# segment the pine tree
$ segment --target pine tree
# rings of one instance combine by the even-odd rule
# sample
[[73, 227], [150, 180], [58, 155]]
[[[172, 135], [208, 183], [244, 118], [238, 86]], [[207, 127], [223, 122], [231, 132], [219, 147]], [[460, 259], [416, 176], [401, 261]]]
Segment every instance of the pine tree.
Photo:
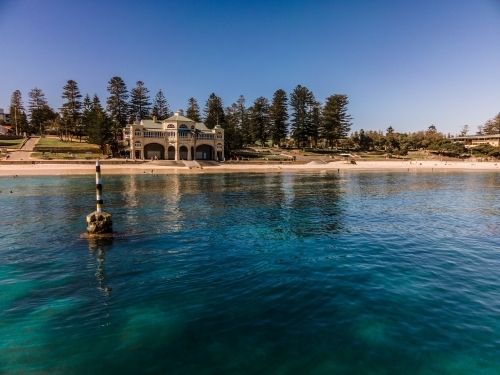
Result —
[[[111, 131], [111, 122], [103, 108], [97, 95], [95, 94], [93, 98], [90, 110], [86, 114], [88, 123], [87, 134], [88, 135], [87, 142], [93, 144], [98, 144], [102, 152], [104, 155], [105, 146], [110, 143], [113, 139]], [[85, 105], [89, 104], [84, 101]], [[84, 108], [84, 112], [88, 109]]]
[[21, 114], [20, 118], [20, 122], [18, 118], [18, 122], [19, 134], [20, 135], [24, 133], [29, 134], [29, 124], [28, 117], [25, 111], [24, 110]]
[[44, 122], [47, 120], [44, 115], [44, 108], [49, 106], [42, 90], [36, 87], [28, 93], [29, 99], [28, 104], [28, 108], [30, 120], [30, 126], [32, 131], [39, 131], [39, 134], [42, 135]]
[[88, 132], [90, 128], [91, 118], [92, 102], [88, 94], [85, 95], [82, 106], [81, 125], [81, 130], [84, 134], [88, 134]]
[[272, 103], [270, 107], [269, 116], [271, 124], [270, 134], [272, 139], [273, 145], [279, 145], [281, 141], [285, 139], [287, 135], [288, 131], [288, 100], [285, 90], [279, 89], [274, 93]]
[[311, 118], [310, 108], [315, 101], [313, 93], [305, 87], [298, 85], [294, 90], [290, 96], [290, 105], [292, 109], [292, 118], [291, 125], [292, 135], [298, 147], [304, 146], [310, 136]]
[[254, 101], [253, 105], [249, 110], [250, 122], [250, 126], [253, 138], [259, 141], [261, 145], [261, 147], [265, 147], [269, 136], [269, 125], [270, 121], [269, 116], [269, 100], [263, 97], [259, 97]]
[[330, 147], [333, 147], [334, 141], [338, 146], [338, 140], [347, 137], [350, 130], [352, 117], [347, 114], [348, 96], [341, 93], [327, 97], [323, 110], [323, 120], [320, 135], [326, 140]]
[[151, 112], [151, 117], [153, 117], [160, 121], [165, 119], [171, 116], [171, 112], [167, 101], [161, 89], [160, 89], [158, 93], [156, 95], [153, 104], [153, 108]]
[[[64, 125], [66, 141], [69, 141], [69, 132], [76, 133], [81, 114], [82, 104], [81, 100], [82, 96], [78, 88], [77, 83], [73, 80], [68, 80], [66, 84], [63, 88], [62, 98], [67, 101], [61, 105], [63, 106], [60, 109], [62, 116], [61, 120]], [[81, 136], [80, 139], [81, 142]]]
[[125, 83], [121, 77], [116, 76], [111, 78], [108, 84], [107, 90], [110, 94], [106, 101], [107, 106], [107, 110], [109, 117], [112, 122], [112, 130], [115, 140], [120, 133], [121, 133], [123, 128], [127, 125], [127, 115], [129, 111], [128, 99], [129, 97], [128, 91]]
[[20, 135], [23, 131], [27, 131], [21, 125], [21, 117], [24, 112], [24, 108], [22, 100], [21, 91], [17, 90], [12, 93], [10, 104], [10, 121], [13, 125], [15, 130], [16, 135]]
[[188, 99], [188, 106], [186, 112], [186, 117], [196, 122], [201, 122], [201, 118], [200, 109], [196, 99], [192, 97]]
[[148, 119], [150, 116], [150, 110], [151, 102], [149, 101], [150, 97], [148, 96], [149, 90], [144, 86], [144, 82], [140, 81], [136, 81], [136, 87], [131, 90], [130, 94], [131, 98], [130, 103], [130, 114], [133, 116], [137, 116], [141, 119]]
[[204, 116], [205, 114], [204, 122], [208, 129], [213, 129], [216, 124], [222, 125], [225, 121], [225, 114], [223, 108], [223, 103], [221, 98], [212, 93], [209, 98], [206, 102], [204, 110]]
[[227, 107], [225, 112], [224, 139], [224, 146], [227, 153], [231, 153], [233, 151], [241, 148], [242, 144], [241, 135], [239, 127], [240, 120], [239, 113], [239, 109], [237, 103], [233, 103], [230, 107]]
[[318, 140], [322, 123], [322, 107], [320, 102], [315, 101], [310, 109], [310, 113], [311, 123], [310, 128], [309, 135], [311, 139], [311, 147], [317, 147]]
[[237, 114], [238, 120], [238, 132], [241, 144], [244, 145], [253, 144], [255, 140], [252, 135], [250, 126], [249, 111], [245, 105], [246, 101], [243, 95], [241, 95], [235, 104], [235, 110]]

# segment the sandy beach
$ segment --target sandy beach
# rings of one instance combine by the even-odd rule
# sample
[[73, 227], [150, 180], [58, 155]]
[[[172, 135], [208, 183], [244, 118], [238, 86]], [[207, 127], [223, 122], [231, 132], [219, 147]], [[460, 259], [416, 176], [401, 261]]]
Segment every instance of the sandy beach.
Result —
[[[346, 171], [390, 171], [411, 172], [482, 171], [499, 171], [499, 163], [494, 162], [446, 161], [422, 161], [418, 162], [400, 161], [361, 161], [356, 164], [347, 164], [339, 161], [325, 164], [301, 164], [291, 165], [269, 164], [248, 164], [241, 162], [223, 163], [219, 165], [207, 166], [200, 168], [192, 168], [175, 166], [163, 166], [147, 163], [134, 165], [108, 164], [104, 162], [101, 166], [102, 172], [106, 174], [135, 174], [152, 173], [156, 174], [187, 173], [241, 173], [250, 172], [259, 173], [274, 172], [335, 170]], [[8, 165], [0, 165], [0, 175], [67, 175], [90, 174], [95, 173], [95, 166], [91, 164], [12, 164]]]

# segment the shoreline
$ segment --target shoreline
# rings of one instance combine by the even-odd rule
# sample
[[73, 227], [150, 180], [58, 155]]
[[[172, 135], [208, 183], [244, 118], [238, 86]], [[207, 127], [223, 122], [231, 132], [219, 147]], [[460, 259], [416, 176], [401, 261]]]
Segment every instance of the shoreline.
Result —
[[[308, 171], [373, 171], [428, 172], [445, 172], [449, 171], [460, 172], [471, 172], [500, 171], [500, 163], [492, 162], [459, 162], [423, 161], [419, 162], [399, 161], [360, 161], [356, 164], [346, 164], [342, 162], [332, 162], [325, 164], [309, 164], [291, 165], [269, 164], [252, 165], [238, 164], [223, 164], [215, 166], [203, 166], [203, 168], [192, 168], [176, 166], [163, 166], [146, 163], [134, 165], [110, 164], [101, 164], [101, 169], [103, 173], [110, 175], [151, 174], [173, 174], [228, 173], [266, 173]], [[83, 165], [53, 164], [13, 164], [9, 165], [0, 165], [0, 176], [19, 175], [30, 176], [45, 175], [80, 175], [95, 174], [95, 166], [87, 164]]]

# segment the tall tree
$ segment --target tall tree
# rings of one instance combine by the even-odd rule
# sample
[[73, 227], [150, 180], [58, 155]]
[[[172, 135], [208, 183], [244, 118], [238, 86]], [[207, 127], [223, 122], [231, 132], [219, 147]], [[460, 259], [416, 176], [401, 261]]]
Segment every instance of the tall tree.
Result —
[[192, 97], [188, 99], [188, 106], [186, 112], [186, 117], [196, 122], [201, 122], [201, 118], [200, 109], [197, 100]]
[[[500, 113], [499, 113], [492, 119], [487, 120], [483, 127], [483, 129], [484, 133], [489, 134], [496, 134], [500, 133]], [[12, 118], [11, 116], [11, 120], [12, 122]]]
[[335, 94], [327, 98], [323, 110], [323, 120], [320, 132], [321, 137], [325, 138], [329, 146], [333, 147], [334, 142], [338, 145], [339, 139], [346, 138], [350, 130], [352, 117], [347, 114], [348, 99], [346, 94]]
[[292, 136], [299, 147], [304, 146], [310, 135], [311, 117], [310, 108], [313, 104], [315, 100], [313, 93], [305, 87], [298, 85], [294, 90], [290, 96], [290, 105], [292, 109], [292, 119], [291, 124]]
[[[64, 124], [66, 141], [70, 140], [69, 139], [69, 133], [76, 133], [80, 119], [81, 114], [82, 104], [81, 100], [82, 96], [78, 88], [77, 83], [73, 80], [68, 80], [66, 84], [63, 88], [62, 98], [66, 100], [62, 105], [60, 109], [62, 117], [61, 119], [63, 126]], [[81, 142], [81, 136], [80, 139]]]
[[272, 103], [269, 110], [270, 126], [270, 133], [273, 144], [279, 145], [281, 141], [285, 139], [287, 135], [288, 131], [288, 100], [285, 90], [279, 89], [274, 93]]
[[82, 106], [81, 125], [81, 130], [84, 134], [88, 134], [90, 127], [91, 119], [92, 101], [89, 95], [87, 93], [84, 98]]
[[148, 94], [149, 90], [144, 86], [144, 82], [140, 81], [136, 81], [136, 87], [131, 90], [130, 94], [131, 98], [130, 103], [130, 114], [133, 116], [137, 116], [141, 119], [146, 119], [150, 117], [150, 109], [151, 103], [149, 100], [150, 98]]
[[[87, 143], [98, 144], [103, 154], [105, 149], [106, 145], [112, 142], [113, 138], [111, 130], [111, 122], [103, 108], [97, 95], [95, 93], [90, 109], [84, 108], [85, 117], [84, 119], [87, 123], [88, 126], [86, 130], [88, 136]], [[84, 99], [84, 107], [88, 106], [87, 98]]]
[[266, 143], [269, 138], [269, 125], [270, 121], [269, 116], [269, 100], [263, 97], [259, 97], [254, 101], [253, 105], [249, 110], [250, 122], [250, 126], [253, 137], [260, 142], [261, 146], [262, 147], [266, 146]]
[[318, 142], [319, 134], [322, 124], [322, 106], [320, 102], [314, 101], [310, 109], [310, 121], [311, 121], [309, 134], [311, 141], [311, 146], [316, 148]]
[[208, 129], [213, 129], [216, 124], [222, 125], [225, 121], [225, 114], [223, 108], [223, 103], [221, 98], [212, 93], [209, 98], [206, 102], [204, 110], [204, 122]]
[[235, 104], [235, 112], [237, 116], [238, 122], [237, 127], [242, 146], [243, 145], [253, 144], [255, 140], [253, 137], [250, 126], [249, 110], [246, 107], [246, 101], [243, 95], [240, 96]]
[[230, 107], [227, 107], [225, 112], [224, 139], [224, 146], [227, 153], [229, 153], [242, 147], [242, 141], [239, 126], [240, 123], [239, 110], [237, 103], [233, 103]]
[[24, 108], [22, 100], [21, 91], [17, 90], [12, 93], [10, 104], [10, 121], [14, 126], [15, 131], [16, 135], [20, 134], [23, 131], [21, 125], [21, 118], [24, 111]]
[[160, 121], [165, 119], [171, 116], [171, 112], [167, 101], [161, 89], [160, 89], [158, 93], [156, 95], [153, 104], [153, 108], [151, 112], [151, 117], [155, 117], [156, 119]]
[[40, 135], [42, 135], [44, 122], [48, 119], [44, 115], [44, 108], [49, 106], [42, 90], [36, 87], [28, 93], [29, 99], [28, 104], [28, 108], [30, 120], [30, 123], [32, 131], [38, 131]]
[[469, 125], [464, 125], [462, 128], [461, 133], [459, 133], [463, 136], [467, 136], [466, 135], [469, 130]]
[[127, 124], [127, 115], [129, 111], [129, 107], [128, 102], [129, 94], [125, 83], [121, 77], [116, 76], [111, 78], [108, 84], [107, 90], [110, 94], [106, 100], [108, 116], [113, 123], [111, 127], [115, 140], [122, 130]]

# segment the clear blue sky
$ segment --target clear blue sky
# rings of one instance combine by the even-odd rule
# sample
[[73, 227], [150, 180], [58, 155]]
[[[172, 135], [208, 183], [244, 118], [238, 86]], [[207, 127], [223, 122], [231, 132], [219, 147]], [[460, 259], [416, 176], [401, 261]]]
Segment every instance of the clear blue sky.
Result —
[[188, 97], [198, 98], [201, 108], [212, 91], [223, 98], [225, 105], [231, 105], [242, 93], [249, 104], [260, 95], [271, 98], [274, 91], [281, 88], [290, 93], [297, 84], [308, 87], [322, 103], [328, 95], [346, 93], [350, 99], [349, 112], [354, 118], [353, 130], [385, 130], [389, 125], [402, 132], [421, 130], [434, 123], [439, 131], [456, 133], [467, 123], [473, 133], [477, 126], [500, 112], [500, 0], [467, 0], [289, 1], [187, 0], [180, 1], [82, 0], [0, 0], [0, 107], [7, 110], [12, 92], [19, 88], [26, 104], [30, 88], [39, 87], [44, 91], [52, 107], [60, 108], [62, 87], [69, 78], [75, 80], [83, 93], [96, 94], [105, 102], [107, 82], [112, 76], [122, 76], [130, 90], [138, 79], [143, 81], [153, 97], [162, 88], [172, 109], [185, 108]]

